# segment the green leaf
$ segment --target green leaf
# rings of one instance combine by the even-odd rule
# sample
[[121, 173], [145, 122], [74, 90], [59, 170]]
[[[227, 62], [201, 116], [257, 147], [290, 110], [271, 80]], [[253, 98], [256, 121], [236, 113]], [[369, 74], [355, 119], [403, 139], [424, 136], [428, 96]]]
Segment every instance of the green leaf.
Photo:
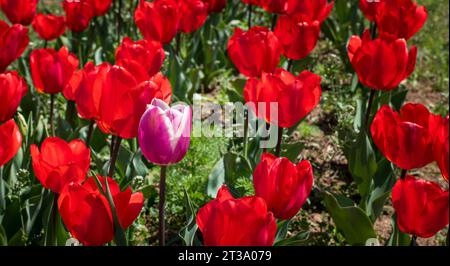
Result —
[[196, 214], [192, 203], [188, 193], [187, 192], [185, 188], [184, 190], [184, 201], [186, 212], [186, 222], [187, 220], [186, 226], [182, 228], [179, 234], [183, 241], [186, 246], [193, 246], [196, 232], [198, 228], [197, 224], [196, 223]]
[[143, 187], [139, 191], [143, 193], [145, 199], [149, 199], [155, 197], [159, 194], [158, 193], [154, 185], [147, 185]]
[[277, 228], [277, 234], [275, 240], [275, 242], [281, 241], [285, 239], [287, 235], [288, 230], [290, 222], [290, 218], [289, 220], [283, 220], [279, 222], [278, 221]]
[[310, 237], [311, 233], [309, 231], [299, 232], [296, 236], [286, 239], [275, 242], [274, 246], [304, 246], [311, 240]]
[[7, 246], [8, 244], [7, 239], [6, 232], [2, 225], [0, 223], [0, 246]]
[[26, 244], [25, 239], [25, 235], [23, 231], [22, 230], [18, 230], [9, 240], [8, 242], [8, 246], [25, 246]]
[[397, 225], [396, 220], [396, 215], [393, 215], [391, 222], [392, 221], [393, 232], [391, 234], [390, 238], [386, 244], [388, 246], [409, 246], [411, 242], [411, 238], [410, 235], [407, 234], [400, 231]]
[[387, 159], [383, 158], [378, 162], [378, 168], [376, 173], [373, 179], [373, 186], [367, 202], [366, 212], [370, 217], [373, 223], [381, 213], [384, 205], [386, 201], [390, 195], [391, 191], [397, 180], [395, 174], [393, 166]]
[[365, 132], [366, 131], [361, 131], [358, 135], [356, 142], [352, 146], [347, 157], [349, 162], [349, 170], [353, 177], [358, 187], [359, 192], [362, 198], [366, 198], [370, 191], [369, 190], [371, 185], [372, 179], [377, 170], [376, 155], [372, 148], [369, 138]]
[[225, 174], [224, 161], [222, 157], [215, 165], [213, 169], [208, 177], [207, 191], [207, 195], [213, 198], [215, 198], [220, 187], [224, 184], [225, 180]]
[[372, 223], [369, 218], [361, 208], [353, 206], [342, 207], [337, 200], [331, 193], [325, 192], [324, 195], [324, 203], [334, 222], [338, 230], [342, 232], [342, 233], [350, 245], [365, 245], [366, 241], [370, 238], [376, 238], [376, 236]]
[[281, 154], [282, 156], [287, 158], [291, 161], [296, 161], [299, 155], [303, 149], [304, 148], [304, 144], [301, 142], [297, 142], [293, 143], [286, 143], [282, 144], [281, 150]]

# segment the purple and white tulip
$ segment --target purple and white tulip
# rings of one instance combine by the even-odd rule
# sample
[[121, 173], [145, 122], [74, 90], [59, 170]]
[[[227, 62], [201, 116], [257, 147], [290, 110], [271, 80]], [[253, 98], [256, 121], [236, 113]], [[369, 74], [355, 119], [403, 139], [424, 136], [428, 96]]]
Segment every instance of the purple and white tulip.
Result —
[[147, 160], [155, 164], [164, 166], [177, 163], [183, 159], [189, 149], [192, 124], [192, 112], [190, 106], [182, 104], [178, 104], [171, 107], [162, 100], [155, 98], [141, 118], [138, 131], [138, 142], [144, 156]]

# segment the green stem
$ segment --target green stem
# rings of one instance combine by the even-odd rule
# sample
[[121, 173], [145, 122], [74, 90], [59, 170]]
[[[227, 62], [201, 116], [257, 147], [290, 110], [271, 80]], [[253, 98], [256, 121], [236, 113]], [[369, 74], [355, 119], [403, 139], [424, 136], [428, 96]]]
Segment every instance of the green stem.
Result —
[[103, 191], [101, 182], [100, 181], [96, 175], [93, 175], [95, 181], [100, 190], [106, 197], [110, 206], [114, 224], [115, 237], [115, 241], [117, 246], [127, 246], [127, 242], [124, 230], [120, 224], [118, 217], [117, 212], [115, 205], [109, 186], [108, 180], [106, 178], [105, 181], [105, 191]]
[[116, 141], [111, 143], [111, 148], [112, 152], [111, 155], [110, 166], [108, 174], [109, 177], [113, 178], [115, 170], [115, 166], [118, 156], [122, 139], [121, 138], [117, 136], [116, 139]]
[[91, 120], [89, 126], [86, 139], [86, 146], [88, 146], [89, 147], [92, 135], [94, 130], [95, 120]]
[[248, 110], [245, 110], [244, 113], [245, 118], [244, 119], [244, 148], [243, 146], [244, 152], [244, 158], [247, 158], [248, 156], [248, 139], [249, 121], [249, 115]]
[[417, 236], [413, 235], [411, 239], [410, 247], [411, 246], [418, 246], [417, 241]]
[[280, 157], [281, 153], [281, 148], [283, 136], [283, 129], [282, 127], [278, 127], [278, 137], [276, 149], [275, 153], [276, 157]]
[[72, 101], [68, 100], [66, 106], [66, 112], [65, 114], [66, 120], [70, 125], [73, 129], [77, 126], [75, 125], [76, 113], [76, 106], [74, 101]]
[[287, 71], [291, 72], [293, 65], [293, 59], [289, 59], [288, 62]]
[[272, 17], [272, 23], [271, 30], [274, 31], [277, 21], [278, 17], [278, 14], [274, 13]]
[[50, 211], [47, 217], [47, 223], [45, 235], [44, 245], [47, 246], [56, 246], [57, 244], [56, 232], [57, 214], [57, 208], [58, 194], [51, 192], [51, 194], [53, 197]]
[[377, 30], [377, 24], [375, 22], [371, 22], [370, 26], [370, 30], [372, 39], [375, 39], [376, 38]]
[[403, 169], [402, 170], [401, 174], [400, 179], [403, 180], [405, 179], [407, 174], [407, 170]]
[[114, 152], [115, 146], [116, 136], [112, 135], [111, 136], [110, 151], [110, 155], [111, 157]]
[[55, 94], [51, 94], [50, 103], [50, 127], [52, 136], [53, 136], [57, 135], [55, 134], [54, 117], [54, 110], [55, 98]]
[[366, 110], [365, 123], [364, 125], [366, 129], [366, 132], [369, 132], [370, 130], [369, 120], [370, 120], [371, 111], [376, 92], [375, 90], [370, 90], [370, 94], [369, 99], [368, 106]]
[[159, 245], [161, 246], [165, 246], [165, 198], [166, 182], [167, 166], [161, 166], [160, 180], [159, 203]]
[[177, 33], [176, 36], [176, 46], [175, 55], [178, 56], [180, 52], [181, 40], [181, 33]]

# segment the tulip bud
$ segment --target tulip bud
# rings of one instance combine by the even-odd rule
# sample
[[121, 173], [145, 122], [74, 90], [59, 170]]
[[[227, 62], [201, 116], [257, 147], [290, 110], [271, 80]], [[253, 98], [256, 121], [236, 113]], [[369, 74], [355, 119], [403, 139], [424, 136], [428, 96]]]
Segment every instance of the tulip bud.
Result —
[[252, 196], [234, 199], [224, 184], [218, 192], [216, 199], [211, 201], [200, 209], [197, 215], [196, 220], [199, 228], [202, 233], [204, 241], [204, 245], [209, 246], [272, 246], [274, 242], [277, 229], [276, 222], [272, 213], [268, 211], [267, 206], [263, 198]]
[[388, 36], [394, 38], [409, 40], [412, 37], [422, 28], [428, 17], [427, 9], [423, 6], [418, 6], [416, 1], [410, 0], [392, 0], [390, 1], [385, 1], [381, 12], [379, 12], [375, 19], [378, 26], [380, 36]]
[[390, 161], [402, 169], [409, 170], [423, 167], [434, 161], [433, 150], [433, 142], [439, 126], [439, 117], [430, 113], [425, 106], [418, 104], [407, 104], [401, 108], [399, 113], [395, 112], [392, 108], [387, 105], [382, 106], [375, 116], [371, 126], [372, 138], [375, 144], [384, 156]]
[[49, 189], [56, 193], [60, 193], [65, 185], [73, 181], [80, 182], [85, 179], [90, 165], [90, 149], [80, 140], [75, 140], [68, 143], [61, 139], [54, 137], [44, 139], [40, 151], [36, 144], [31, 145], [30, 150], [32, 158], [32, 165], [36, 178], [41, 182], [44, 187]]
[[253, 175], [253, 180], [256, 196], [262, 197], [266, 201], [269, 210], [273, 212], [276, 218], [283, 219], [290, 219], [295, 216], [306, 201], [311, 191], [313, 183], [313, 173], [311, 164], [305, 160], [296, 165], [292, 163], [286, 158], [276, 158], [274, 155], [266, 153], [263, 156]]
[[106, 14], [110, 8], [112, 4], [112, 0], [91, 0], [93, 7], [95, 16], [102, 16]]
[[116, 64], [123, 67], [133, 74], [140, 81], [145, 81], [157, 74], [163, 64], [165, 56], [165, 53], [161, 43], [157, 41], [142, 40], [134, 42], [129, 37], [125, 37], [123, 40], [121, 45], [116, 49]]
[[18, 59], [28, 46], [29, 41], [28, 32], [28, 28], [18, 24], [11, 26], [0, 20], [0, 73], [5, 71], [8, 66], [15, 60]]
[[79, 62], [75, 55], [69, 52], [66, 47], [63, 47], [58, 51], [51, 48], [34, 50], [30, 56], [30, 64], [31, 72], [34, 84], [38, 92], [43, 93], [54, 94], [62, 92], [72, 77], [73, 74], [78, 66]]
[[199, 0], [184, 0], [179, 3], [180, 20], [178, 30], [185, 33], [191, 33], [195, 31], [201, 27], [204, 23], [209, 15], [208, 10], [208, 5], [205, 1]]
[[177, 1], [173, 0], [158, 0], [153, 2], [149, 2], [141, 0], [139, 5], [135, 12], [134, 18], [137, 26], [145, 39], [149, 40], [158, 41], [164, 44], [169, 44], [176, 34], [178, 30], [180, 18], [179, 5]]
[[334, 1], [330, 2], [327, 0], [289, 0], [288, 4], [287, 13], [291, 15], [295, 15], [300, 17], [302, 21], [306, 22], [310, 22], [317, 21], [321, 24], [329, 15], [332, 10], [334, 5]]
[[42, 14], [38, 14], [33, 21], [32, 25], [34, 30], [37, 32], [40, 38], [49, 41], [56, 39], [62, 35], [65, 31], [66, 27], [65, 18], [64, 16], [56, 16], [51, 14], [47, 15]]
[[16, 154], [20, 148], [22, 143], [22, 136], [18, 127], [13, 119], [11, 119], [5, 123], [0, 125], [0, 139], [2, 140], [2, 144], [0, 147], [0, 167], [1, 167], [11, 160]]
[[[106, 197], [98, 188], [93, 176], [83, 183], [71, 182], [65, 186], [58, 200], [58, 208], [62, 219], [65, 225], [71, 234], [85, 246], [94, 246], [103, 245], [113, 240], [114, 236], [114, 224], [110, 206]], [[108, 182], [120, 225], [124, 229], [128, 228], [138, 216], [143, 206], [144, 198], [141, 192], [132, 193], [129, 187], [122, 191], [119, 186], [112, 178], [98, 176], [103, 192], [105, 189], [105, 183]]]
[[300, 17], [294, 15], [292, 16], [282, 16], [278, 21], [275, 30], [275, 34], [279, 40], [283, 47], [283, 55], [289, 59], [298, 60], [302, 59], [309, 55], [316, 45], [320, 34], [320, 25], [318, 21], [307, 22], [303, 22]]
[[394, 89], [414, 71], [417, 53], [417, 49], [414, 45], [409, 52], [405, 39], [379, 38], [372, 40], [370, 32], [366, 30], [363, 35], [362, 39], [358, 36], [352, 36], [348, 45], [348, 55], [351, 63], [356, 72], [361, 83], [370, 89], [388, 91]]
[[169, 165], [177, 163], [183, 159], [189, 148], [192, 123], [192, 112], [189, 106], [179, 104], [169, 108], [167, 103], [159, 99], [155, 98], [149, 106], [147, 110], [141, 118], [138, 131], [138, 139], [140, 147], [144, 156], [151, 162], [158, 165]]
[[16, 24], [21, 24], [26, 26], [30, 24], [35, 16], [38, 0], [0, 0], [0, 6], [2, 10], [11, 23]]
[[272, 31], [264, 27], [254, 26], [246, 32], [237, 27], [234, 34], [228, 43], [227, 49], [228, 55], [240, 73], [248, 77], [259, 77], [264, 72], [272, 73], [276, 68], [280, 60], [282, 49], [282, 47], [278, 39]]
[[380, 0], [376, 1], [370, 0], [359, 0], [359, 7], [367, 19], [371, 21], [374, 21], [382, 10], [384, 5], [385, 5], [386, 0]]
[[5, 73], [0, 73], [0, 123], [4, 122], [8, 120], [14, 116], [22, 99], [27, 93], [27, 86], [25, 80], [19, 76], [17, 72], [13, 71]]
[[435, 140], [433, 146], [433, 151], [435, 159], [437, 162], [441, 171], [443, 177], [448, 183], [449, 179], [449, 122], [449, 115], [444, 119], [439, 119], [443, 121], [441, 121], [438, 131], [437, 131]]
[[[246, 102], [255, 103], [252, 107], [258, 116], [264, 118], [267, 122], [280, 127], [289, 128], [293, 126], [302, 119], [318, 105], [322, 92], [320, 84], [321, 77], [308, 71], [302, 71], [297, 77], [285, 70], [281, 69], [277, 69], [274, 74], [267, 73], [263, 73], [260, 79], [254, 78], [250, 78], [245, 85], [244, 94]], [[272, 117], [272, 112], [270, 108], [271, 103], [278, 103], [278, 117]], [[265, 110], [259, 110], [259, 103], [265, 103]]]
[[399, 179], [393, 188], [392, 193], [392, 200], [393, 206], [396, 212], [397, 221], [400, 231], [413, 235], [425, 238], [433, 237], [439, 231], [448, 225], [449, 221], [449, 192], [442, 190], [438, 184], [436, 183], [418, 179], [412, 176], [406, 176], [405, 180]]
[[63, 5], [64, 10], [66, 14], [66, 19], [68, 28], [72, 31], [79, 33], [85, 31], [88, 27], [92, 19], [95, 15], [95, 10], [92, 2], [87, 0], [80, 0], [76, 1], [64, 0]]

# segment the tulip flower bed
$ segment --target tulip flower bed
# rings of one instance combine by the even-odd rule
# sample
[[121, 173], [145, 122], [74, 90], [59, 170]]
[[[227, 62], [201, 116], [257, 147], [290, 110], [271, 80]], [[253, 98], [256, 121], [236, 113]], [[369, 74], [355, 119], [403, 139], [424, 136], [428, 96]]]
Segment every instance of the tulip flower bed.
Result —
[[[448, 245], [449, 195], [448, 177], [449, 157], [448, 74], [448, 4], [429, 0], [333, 0], [130, 0], [0, 0], [0, 246], [57, 246], [72, 245], [95, 246], [109, 245], [126, 246], [248, 246], [367, 245], [405, 246], [416, 245]], [[227, 108], [231, 106], [233, 113], [228, 117]]]

